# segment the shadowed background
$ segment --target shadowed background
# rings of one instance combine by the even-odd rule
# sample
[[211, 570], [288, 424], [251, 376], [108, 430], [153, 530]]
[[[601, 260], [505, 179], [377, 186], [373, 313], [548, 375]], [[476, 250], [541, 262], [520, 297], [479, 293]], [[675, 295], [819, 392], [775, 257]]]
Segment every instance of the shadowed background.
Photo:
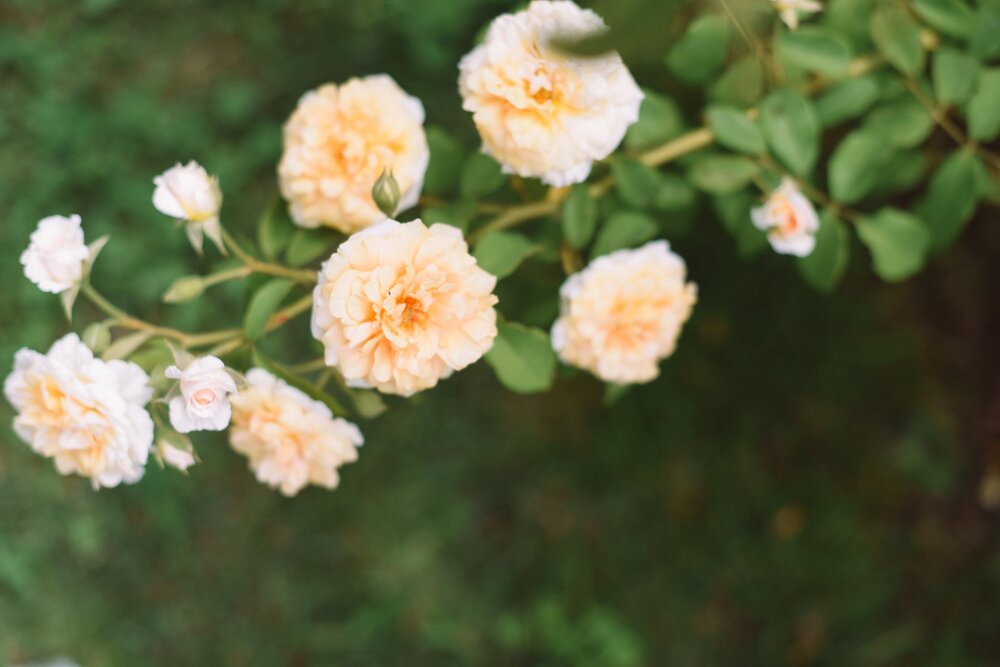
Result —
[[[668, 236], [699, 285], [700, 302], [661, 378], [605, 406], [599, 382], [567, 370], [553, 391], [538, 398], [506, 393], [482, 363], [412, 400], [390, 400], [391, 411], [362, 427], [368, 441], [334, 493], [311, 488], [288, 500], [260, 485], [222, 439], [203, 434], [194, 439], [203, 462], [186, 477], [151, 464], [141, 484], [94, 493], [85, 479], [64, 478], [11, 433], [9, 405], [0, 409], [0, 664], [69, 656], [83, 665], [577, 665], [604, 667], [643, 665], [917, 665], [959, 667], [995, 664], [1000, 654], [1000, 530], [981, 487], [1000, 431], [1000, 230], [995, 209], [985, 209], [953, 250], [905, 285], [885, 286], [858, 260], [835, 295], [821, 295], [805, 286], [790, 262], [769, 252], [747, 260], [707, 206]], [[238, 321], [246, 286], [224, 288], [189, 305], [163, 306], [157, 300], [176, 276], [206, 270], [185, 239], [151, 204], [152, 177], [178, 160], [196, 159], [222, 178], [224, 223], [246, 236], [274, 192], [281, 125], [302, 93], [321, 83], [385, 71], [425, 103], [429, 124], [446, 127], [472, 149], [476, 137], [455, 90], [456, 66], [484, 23], [513, 4], [494, 0], [240, 1], [0, 0], [0, 283], [0, 375], [21, 345], [43, 350], [67, 330], [57, 301], [24, 279], [17, 259], [39, 217], [80, 212], [89, 239], [111, 233], [93, 280], [112, 300], [131, 311], [191, 329], [230, 326]], [[633, 66], [639, 80], [698, 110], [698, 93], [676, 83], [644, 52], [664, 53], [664, 34], [638, 31]], [[561, 275], [550, 270], [528, 271], [503, 283], [500, 308], [548, 294], [537, 323], [548, 325]], [[81, 301], [75, 315], [84, 324], [98, 315]], [[632, 3], [608, 3], [626, 16]]]

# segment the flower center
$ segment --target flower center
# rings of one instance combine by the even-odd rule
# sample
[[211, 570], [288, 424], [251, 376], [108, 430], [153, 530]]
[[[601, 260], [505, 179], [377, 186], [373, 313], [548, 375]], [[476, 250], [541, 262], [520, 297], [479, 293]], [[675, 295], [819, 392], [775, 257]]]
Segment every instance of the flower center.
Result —
[[212, 389], [204, 388], [195, 392], [192, 396], [192, 401], [200, 406], [207, 406], [212, 404], [215, 400], [215, 393]]

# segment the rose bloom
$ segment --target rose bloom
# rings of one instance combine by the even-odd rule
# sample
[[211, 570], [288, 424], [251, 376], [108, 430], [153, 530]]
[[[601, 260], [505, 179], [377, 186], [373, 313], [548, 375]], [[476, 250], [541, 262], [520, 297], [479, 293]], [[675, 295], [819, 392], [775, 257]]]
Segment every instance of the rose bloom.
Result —
[[419, 220], [404, 223], [388, 220], [348, 238], [322, 267], [313, 300], [312, 333], [324, 343], [326, 364], [337, 367], [345, 378], [356, 386], [372, 386], [384, 392], [407, 396], [437, 384], [438, 380], [476, 361], [489, 350], [497, 333], [494, 290], [496, 278], [477, 266], [458, 228], [443, 224], [425, 225]]
[[80, 216], [74, 215], [68, 217], [56, 215], [42, 219], [30, 237], [29, 247], [20, 255], [20, 262], [24, 267], [24, 275], [43, 291], [51, 293], [60, 293], [73, 287], [81, 281], [89, 252], [84, 240]]
[[136, 364], [119, 360], [101, 361], [72, 332], [57, 341], [45, 355], [25, 348], [16, 353], [13, 372], [5, 380], [4, 393], [18, 412], [14, 420], [14, 431], [37, 452], [54, 460], [57, 469], [62, 475], [77, 474], [90, 478], [94, 487], [113, 487], [122, 482], [133, 483], [142, 477], [153, 439], [153, 422], [144, 407], [152, 395], [147, 376]]
[[596, 259], [584, 269], [568, 278], [561, 288], [561, 313], [551, 332], [553, 348], [565, 363], [588, 370], [604, 381], [623, 384], [648, 382], [659, 375], [658, 362], [673, 353], [678, 336], [696, 301], [696, 285], [685, 282], [686, 268], [683, 260], [670, 250], [667, 241], [653, 241], [637, 249], [620, 250]]
[[247, 456], [258, 480], [288, 496], [293, 496], [309, 483], [332, 489], [339, 484], [338, 467], [357, 459], [357, 447], [363, 444], [363, 438], [357, 426], [343, 419], [333, 417], [328, 407], [262, 369], [254, 368], [247, 373], [247, 386], [232, 398], [233, 414], [230, 442], [235, 450]]
[[180, 449], [162, 441], [159, 444], [160, 457], [165, 464], [181, 471], [185, 471], [197, 462], [192, 452]]
[[799, 12], [809, 14], [822, 11], [822, 4], [815, 0], [771, 0], [773, 6], [778, 13], [780, 18], [787, 26], [790, 30], [796, 30], [799, 24]]
[[586, 180], [593, 161], [607, 157], [620, 143], [629, 125], [636, 121], [643, 95], [617, 52], [598, 57], [577, 57], [553, 47], [552, 40], [576, 40], [607, 29], [600, 16], [567, 0], [553, 1], [535, 0], [526, 10], [498, 17], [490, 26], [483, 42], [461, 60], [459, 84], [464, 109], [470, 112], [483, 141], [483, 150], [502, 164], [505, 172], [539, 178], [549, 185], [562, 186]]
[[206, 356], [194, 360], [182, 370], [176, 364], [165, 369], [166, 377], [179, 380], [180, 395], [172, 397], [169, 403], [169, 413], [172, 426], [180, 433], [188, 433], [194, 431], [217, 431], [225, 429], [230, 420], [232, 410], [227, 396], [237, 391], [236, 383], [222, 361], [214, 356]]
[[417, 204], [429, 158], [429, 150], [423, 126], [424, 110], [420, 101], [404, 92], [390, 76], [384, 74], [351, 79], [342, 85], [327, 84], [305, 94], [284, 128], [284, 150], [278, 169], [280, 191], [290, 206], [291, 218], [300, 226], [312, 228], [325, 225], [349, 234], [386, 218], [372, 199], [371, 190], [383, 170], [391, 171], [402, 193], [397, 210], [404, 210]]
[[153, 204], [162, 213], [187, 223], [185, 227], [190, 240], [196, 250], [201, 251], [203, 236], [207, 234], [221, 250], [223, 246], [219, 218], [219, 213], [222, 203], [222, 195], [217, 178], [210, 176], [204, 168], [195, 161], [191, 161], [186, 165], [177, 164], [154, 179], [155, 188], [153, 196]]
[[751, 211], [751, 217], [754, 225], [768, 233], [768, 239], [773, 249], [779, 253], [800, 256], [809, 256], [815, 247], [815, 235], [819, 227], [818, 215], [810, 202], [800, 191], [793, 180], [786, 178], [778, 189], [772, 192], [765, 204]]

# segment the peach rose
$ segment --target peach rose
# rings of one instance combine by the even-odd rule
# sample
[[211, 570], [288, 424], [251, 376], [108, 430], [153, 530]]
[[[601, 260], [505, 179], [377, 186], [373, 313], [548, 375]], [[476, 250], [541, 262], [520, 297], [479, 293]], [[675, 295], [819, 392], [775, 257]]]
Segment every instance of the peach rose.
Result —
[[260, 368], [252, 368], [246, 374], [247, 386], [231, 399], [233, 410], [230, 443], [235, 450], [247, 456], [258, 480], [288, 496], [294, 496], [309, 483], [332, 489], [339, 484], [338, 468], [357, 459], [357, 449], [364, 441], [357, 426], [343, 419], [335, 418], [326, 406]]
[[685, 282], [686, 270], [683, 260], [669, 249], [669, 244], [662, 240], [648, 243], [638, 249], [620, 250], [596, 259], [581, 271], [569, 277], [560, 290], [562, 304], [560, 316], [552, 328], [551, 336], [554, 349], [565, 363], [588, 370], [604, 381], [623, 384], [648, 382], [659, 375], [659, 361], [673, 354], [678, 336], [696, 301], [696, 285]]
[[15, 355], [14, 369], [4, 382], [4, 393], [18, 412], [14, 422], [14, 431], [37, 452], [54, 460], [57, 469], [62, 475], [77, 474], [90, 478], [94, 488], [116, 486], [121, 483], [134, 483], [142, 477], [153, 439], [153, 421], [143, 406], [151, 399], [152, 390], [148, 385], [148, 376], [135, 364], [119, 360], [103, 361], [95, 357], [76, 334], [71, 333], [58, 340], [45, 355], [24, 348]]
[[397, 209], [404, 210], [417, 204], [429, 158], [429, 150], [423, 127], [424, 111], [420, 101], [404, 92], [391, 77], [385, 74], [351, 79], [342, 85], [327, 84], [305, 94], [284, 128], [284, 150], [278, 169], [281, 193], [289, 203], [291, 216], [298, 225], [312, 228], [324, 225], [349, 233], [364, 228], [386, 217], [372, 200], [371, 189], [384, 169], [392, 172], [402, 194]]
[[443, 224], [425, 225], [419, 220], [404, 223], [388, 220], [348, 238], [323, 266], [313, 295], [312, 334], [324, 343], [326, 364], [337, 367], [346, 379], [355, 384], [407, 396], [435, 385], [440, 380], [476, 361], [489, 350], [497, 333], [494, 289], [497, 279], [476, 265], [458, 228]]
[[598, 15], [567, 0], [552, 1], [536, 0], [523, 11], [498, 17], [490, 25], [484, 41], [460, 61], [459, 89], [463, 99], [463, 108], [471, 113], [483, 141], [483, 150], [502, 164], [505, 172], [540, 178], [549, 185], [562, 186], [586, 180], [593, 162], [607, 157], [622, 140], [628, 126], [636, 121], [643, 95], [617, 53], [596, 57], [576, 57], [553, 46], [553, 40], [582, 38], [608, 29]]
[[819, 220], [816, 212], [809, 200], [801, 193], [793, 180], [786, 178], [782, 183], [770, 196], [763, 206], [751, 210], [751, 217], [754, 225], [768, 233], [768, 239], [773, 249], [779, 253], [800, 256], [809, 256], [815, 247], [815, 235], [819, 227]]

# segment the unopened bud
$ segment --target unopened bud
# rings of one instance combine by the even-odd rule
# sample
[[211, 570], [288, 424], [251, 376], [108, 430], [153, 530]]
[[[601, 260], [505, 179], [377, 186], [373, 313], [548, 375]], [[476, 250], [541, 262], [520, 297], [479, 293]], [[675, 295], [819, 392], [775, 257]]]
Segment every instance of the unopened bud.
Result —
[[94, 352], [99, 354], [111, 344], [111, 336], [108, 324], [107, 322], [99, 322], [90, 325], [83, 330], [82, 337], [83, 343]]
[[186, 301], [193, 299], [199, 296], [203, 293], [205, 288], [204, 279], [199, 276], [185, 276], [176, 280], [167, 291], [162, 298], [163, 302], [174, 303]]
[[372, 197], [376, 204], [383, 213], [390, 217], [394, 215], [398, 206], [400, 199], [400, 190], [398, 184], [392, 174], [384, 169], [372, 188]]

